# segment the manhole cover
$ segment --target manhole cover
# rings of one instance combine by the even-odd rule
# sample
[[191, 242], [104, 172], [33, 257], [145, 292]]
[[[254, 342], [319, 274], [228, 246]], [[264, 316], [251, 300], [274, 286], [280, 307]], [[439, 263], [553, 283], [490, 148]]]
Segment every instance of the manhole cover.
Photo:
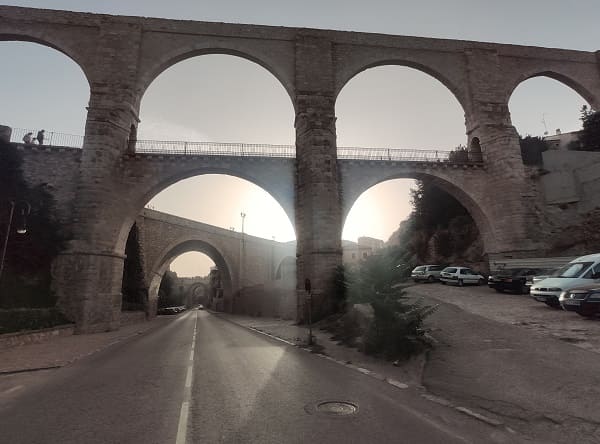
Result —
[[318, 413], [327, 416], [336, 417], [347, 416], [355, 414], [358, 412], [358, 406], [352, 402], [328, 400], [326, 401], [320, 401], [314, 404], [311, 404], [305, 407], [306, 411], [311, 414]]

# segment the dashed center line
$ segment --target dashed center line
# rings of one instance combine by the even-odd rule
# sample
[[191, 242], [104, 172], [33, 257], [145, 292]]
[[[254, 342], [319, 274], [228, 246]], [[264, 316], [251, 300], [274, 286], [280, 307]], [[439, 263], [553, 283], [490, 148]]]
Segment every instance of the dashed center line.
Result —
[[183, 399], [181, 407], [176, 440], [176, 444], [186, 444], [187, 434], [187, 429], [189, 417], [189, 413], [191, 398], [191, 388], [193, 380], [193, 371], [194, 351], [196, 342], [197, 324], [198, 315], [196, 313], [190, 353], [186, 376]]

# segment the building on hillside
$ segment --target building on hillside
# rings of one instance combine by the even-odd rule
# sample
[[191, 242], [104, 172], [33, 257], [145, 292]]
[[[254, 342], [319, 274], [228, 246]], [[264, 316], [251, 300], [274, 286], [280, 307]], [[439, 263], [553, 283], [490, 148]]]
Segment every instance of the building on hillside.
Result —
[[384, 242], [381, 240], [369, 237], [359, 237], [358, 242], [354, 242], [346, 240], [342, 240], [342, 246], [343, 254], [342, 261], [344, 265], [356, 265], [368, 257], [374, 254], [384, 246]]
[[555, 135], [547, 135], [542, 138], [549, 145], [549, 149], [556, 150], [571, 150], [573, 146], [578, 144], [579, 139], [581, 131], [577, 131], [562, 133], [560, 129], [557, 129]]
[[358, 238], [358, 245], [363, 246], [371, 247], [373, 251], [375, 251], [379, 250], [384, 247], [384, 241], [379, 239], [374, 238], [365, 236], [363, 236]]

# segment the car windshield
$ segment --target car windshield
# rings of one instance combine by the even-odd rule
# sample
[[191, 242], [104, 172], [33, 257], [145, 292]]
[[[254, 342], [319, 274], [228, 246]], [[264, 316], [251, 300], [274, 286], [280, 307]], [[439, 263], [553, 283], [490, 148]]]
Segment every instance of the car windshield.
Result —
[[558, 270], [555, 276], [561, 278], [577, 278], [581, 276], [589, 267], [594, 262], [574, 262], [566, 265]]
[[425, 269], [425, 267], [423, 266], [419, 266], [417, 267], [412, 271], [424, 271]]
[[450, 273], [454, 273], [456, 272], [456, 268], [452, 268], [448, 267], [450, 268], [446, 268], [442, 271], [445, 272]]

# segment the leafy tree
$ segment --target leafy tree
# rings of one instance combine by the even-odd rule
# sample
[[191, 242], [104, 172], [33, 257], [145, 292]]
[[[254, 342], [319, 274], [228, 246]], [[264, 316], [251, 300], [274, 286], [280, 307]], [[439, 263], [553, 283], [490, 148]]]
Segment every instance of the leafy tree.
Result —
[[438, 228], [446, 228], [452, 219], [459, 216], [470, 216], [466, 209], [453, 197], [433, 184], [425, 181], [418, 181], [416, 190], [411, 190], [411, 201], [414, 213], [416, 226], [430, 235]]
[[583, 124], [583, 128], [580, 134], [579, 141], [581, 145], [581, 150], [590, 151], [600, 151], [600, 111], [594, 111], [585, 105], [581, 108], [581, 119]]
[[183, 297], [177, 285], [177, 273], [170, 270], [167, 270], [163, 276], [159, 289], [158, 307], [160, 308], [184, 305]]
[[424, 319], [432, 313], [436, 307], [422, 305], [421, 301], [410, 301], [399, 285], [403, 278], [402, 266], [398, 267], [393, 251], [388, 250], [381, 254], [368, 257], [361, 265], [360, 269], [352, 276], [348, 280], [349, 301], [353, 303], [369, 303], [373, 309], [374, 317], [364, 339], [365, 352], [374, 355], [381, 355], [388, 359], [406, 359], [430, 346], [423, 323]]
[[[56, 217], [55, 202], [45, 184], [29, 187], [22, 174], [22, 157], [15, 147], [7, 143], [0, 142], [0, 234], [3, 242], [7, 232], [10, 215], [11, 201], [16, 203], [6, 254], [5, 266], [0, 283], [0, 307], [6, 308], [19, 307], [49, 307], [54, 305], [56, 300], [50, 289], [51, 280], [50, 269], [52, 261], [64, 247], [64, 242], [67, 236]], [[16, 225], [22, 223], [21, 211], [27, 206], [23, 203], [28, 202], [32, 210], [26, 218], [27, 233], [23, 236], [16, 233]]]
[[525, 165], [542, 165], [542, 152], [548, 151], [549, 147], [547, 143], [543, 138], [535, 136], [529, 136], [524, 137], [519, 136], [519, 141], [522, 160]]
[[448, 161], [452, 162], [456, 162], [461, 163], [470, 161], [469, 160], [469, 155], [467, 147], [460, 145], [459, 146], [449, 153]]
[[144, 283], [144, 274], [140, 254], [139, 231], [135, 223], [131, 229], [127, 240], [125, 253], [126, 257], [124, 265], [122, 288], [123, 300], [123, 310], [143, 310], [147, 301], [147, 289]]

